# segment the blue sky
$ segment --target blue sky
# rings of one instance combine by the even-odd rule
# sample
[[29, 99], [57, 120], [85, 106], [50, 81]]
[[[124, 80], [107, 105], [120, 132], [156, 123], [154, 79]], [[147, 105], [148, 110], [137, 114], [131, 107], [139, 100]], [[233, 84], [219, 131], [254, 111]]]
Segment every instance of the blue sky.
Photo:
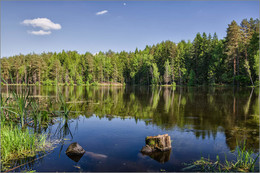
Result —
[[[186, 1], [182, 2], [178, 1], [144, 1], [140, 2], [136, 1], [114, 1], [110, 2], [100, 1], [95, 2], [91, 1], [39, 1], [35, 2], [31, 1], [18, 2], [14, 1], [9, 2], [5, 1], [1, 1], [1, 57], [10, 56], [21, 53], [25, 54], [34, 52], [39, 53], [53, 51], [59, 52], [63, 50], [75, 50], [82, 54], [88, 51], [92, 53], [109, 50], [118, 51], [124, 50], [129, 51], [133, 51], [137, 48], [144, 49], [145, 45], [152, 45], [165, 40], [170, 40], [176, 42], [183, 40], [193, 40], [197, 32], [201, 32], [212, 33], [216, 32], [219, 38], [225, 37], [228, 24], [233, 20], [239, 23], [245, 18], [259, 18], [259, 1]], [[44, 17], [48, 21], [40, 22], [31, 20]], [[100, 11], [100, 15], [96, 14]]]

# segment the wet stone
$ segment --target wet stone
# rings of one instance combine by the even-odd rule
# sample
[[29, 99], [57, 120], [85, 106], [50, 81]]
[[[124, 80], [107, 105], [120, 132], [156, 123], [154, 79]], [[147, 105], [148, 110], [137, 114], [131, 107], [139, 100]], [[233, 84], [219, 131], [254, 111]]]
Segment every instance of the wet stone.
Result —
[[75, 143], [70, 144], [66, 151], [66, 155], [71, 159], [76, 162], [78, 162], [81, 158], [84, 155], [85, 151], [77, 142], [73, 142]]

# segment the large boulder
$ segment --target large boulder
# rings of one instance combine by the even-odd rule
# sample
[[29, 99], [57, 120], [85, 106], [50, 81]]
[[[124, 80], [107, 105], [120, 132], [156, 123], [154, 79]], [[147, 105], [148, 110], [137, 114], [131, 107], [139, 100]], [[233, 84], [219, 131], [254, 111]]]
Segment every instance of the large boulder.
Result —
[[146, 140], [146, 146], [143, 147], [141, 151], [143, 153], [150, 153], [156, 151], [166, 151], [171, 150], [171, 140], [170, 136], [167, 135], [169, 134], [163, 134], [165, 135], [151, 136], [146, 137], [145, 142]]
[[78, 162], [81, 158], [84, 155], [85, 151], [77, 142], [73, 142], [75, 143], [70, 144], [66, 151], [66, 155], [70, 158], [76, 162]]

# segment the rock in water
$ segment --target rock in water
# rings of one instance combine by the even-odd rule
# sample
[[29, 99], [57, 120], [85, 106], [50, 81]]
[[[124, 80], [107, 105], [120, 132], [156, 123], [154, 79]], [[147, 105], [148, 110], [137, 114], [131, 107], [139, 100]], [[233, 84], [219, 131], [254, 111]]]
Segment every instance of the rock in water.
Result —
[[163, 134], [165, 135], [151, 136], [146, 137], [146, 146], [142, 148], [141, 152], [146, 153], [150, 153], [156, 151], [167, 151], [171, 149], [171, 141], [170, 136], [167, 135], [169, 134]]
[[70, 158], [76, 162], [78, 162], [81, 158], [84, 155], [85, 151], [77, 142], [73, 142], [75, 143], [70, 144], [66, 151], [66, 155]]

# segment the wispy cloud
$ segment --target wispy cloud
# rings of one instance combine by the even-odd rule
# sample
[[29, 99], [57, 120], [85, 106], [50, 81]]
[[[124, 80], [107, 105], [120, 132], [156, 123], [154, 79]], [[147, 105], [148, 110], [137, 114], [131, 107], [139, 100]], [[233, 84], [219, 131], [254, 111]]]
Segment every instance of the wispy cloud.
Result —
[[102, 15], [109, 12], [107, 11], [109, 10], [102, 10], [104, 11], [97, 12], [96, 15]]
[[51, 33], [51, 31], [48, 31], [41, 30], [37, 31], [28, 31], [29, 34], [36, 35], [50, 35]]

